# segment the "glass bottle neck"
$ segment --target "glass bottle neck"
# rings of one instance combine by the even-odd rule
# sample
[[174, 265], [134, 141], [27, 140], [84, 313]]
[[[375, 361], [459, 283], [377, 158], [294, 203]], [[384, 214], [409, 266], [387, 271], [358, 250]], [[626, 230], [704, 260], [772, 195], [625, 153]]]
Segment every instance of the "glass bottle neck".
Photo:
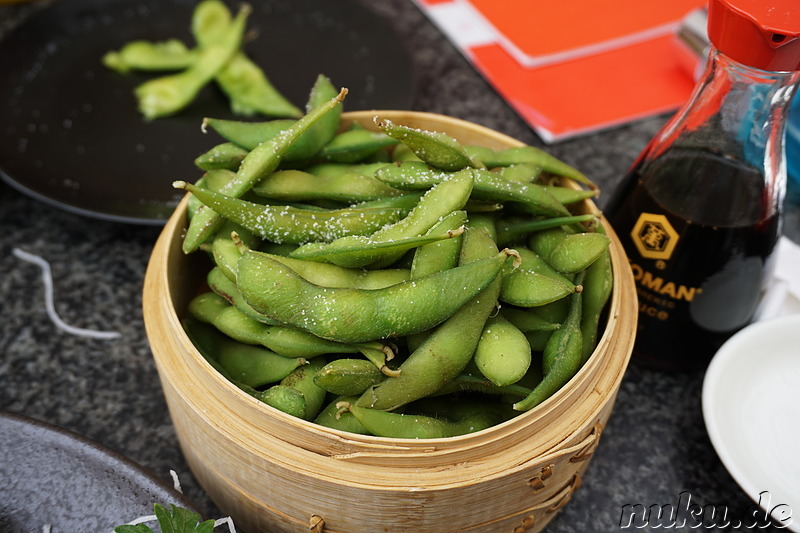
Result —
[[[690, 98], [654, 139], [650, 147], [650, 158], [655, 157], [678, 142], [685, 148], [711, 149], [763, 170], [767, 176], [786, 171], [775, 166], [783, 160], [784, 127], [789, 106], [800, 78], [800, 72], [770, 72], [746, 66], [731, 59], [711, 46], [704, 73]], [[772, 159], [777, 156], [778, 162]]]

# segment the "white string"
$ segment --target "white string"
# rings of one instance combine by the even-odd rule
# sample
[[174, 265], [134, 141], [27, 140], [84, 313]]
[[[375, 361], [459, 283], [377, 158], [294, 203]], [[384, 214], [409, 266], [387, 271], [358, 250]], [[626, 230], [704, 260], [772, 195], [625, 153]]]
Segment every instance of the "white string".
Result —
[[169, 471], [172, 477], [175, 490], [182, 494], [183, 493], [179, 478], [178, 477], [177, 473], [173, 470], [172, 469]]
[[229, 525], [228, 526], [230, 533], [236, 533], [236, 531], [233, 520], [230, 516], [215, 520], [214, 527], [218, 527], [223, 524]]
[[49, 263], [40, 257], [17, 248], [13, 248], [13, 254], [18, 258], [36, 265], [40, 267], [42, 271], [42, 275], [45, 291], [45, 305], [47, 313], [52, 322], [60, 329], [70, 334], [100, 339], [113, 339], [122, 336], [117, 332], [100, 331], [89, 329], [77, 328], [66, 323], [59, 317], [55, 310], [53, 294], [53, 284], [51, 271]]

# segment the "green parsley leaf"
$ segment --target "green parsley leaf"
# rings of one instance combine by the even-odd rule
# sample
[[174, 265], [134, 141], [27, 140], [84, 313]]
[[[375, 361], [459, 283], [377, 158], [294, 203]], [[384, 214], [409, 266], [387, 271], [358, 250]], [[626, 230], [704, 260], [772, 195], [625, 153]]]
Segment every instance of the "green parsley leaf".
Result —
[[214, 520], [208, 520], [199, 524], [200, 517], [198, 513], [170, 504], [171, 511], [159, 504], [155, 504], [154, 509], [162, 533], [213, 533], [214, 525]]

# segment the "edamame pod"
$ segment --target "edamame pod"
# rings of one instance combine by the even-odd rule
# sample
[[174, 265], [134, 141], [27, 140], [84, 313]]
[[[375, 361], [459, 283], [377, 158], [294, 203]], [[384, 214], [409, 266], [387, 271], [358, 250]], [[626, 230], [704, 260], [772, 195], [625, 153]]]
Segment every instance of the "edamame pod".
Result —
[[[495, 172], [473, 169], [474, 180], [473, 193], [474, 198], [497, 202], [514, 202], [532, 214], [550, 217], [570, 216], [569, 211], [544, 188], [538, 185], [512, 182], [504, 179]], [[432, 169], [424, 163], [409, 161], [386, 166], [376, 171], [375, 176], [389, 185], [396, 188], [411, 190], [426, 188], [451, 178], [452, 174], [444, 171]]]
[[211, 170], [222, 169], [236, 171], [239, 167], [242, 161], [247, 155], [249, 151], [234, 144], [235, 143], [225, 142], [214, 147], [197, 157], [194, 162], [196, 166], [202, 170]]
[[209, 354], [233, 381], [255, 388], [282, 380], [298, 367], [307, 364], [307, 360], [303, 358], [290, 358], [284, 357], [262, 347], [241, 343], [213, 330], [195, 328], [193, 340], [199, 341], [206, 349]]
[[587, 268], [583, 282], [584, 288], [582, 300], [583, 306], [581, 329], [583, 336], [582, 363], [586, 362], [596, 347], [600, 317], [610, 297], [613, 287], [613, 274], [610, 253], [607, 249], [598, 259]]
[[358, 202], [374, 200], [403, 195], [404, 191], [396, 189], [373, 177], [353, 173], [322, 177], [298, 170], [279, 170], [267, 176], [254, 186], [252, 190], [256, 195], [271, 199], [288, 201], [331, 200], [346, 202]]
[[[316, 258], [327, 257], [328, 261], [344, 266], [355, 268], [369, 265], [373, 268], [385, 267], [399, 259], [405, 251], [412, 248], [415, 242], [421, 245], [434, 241], [422, 238], [416, 241], [405, 241], [405, 245], [400, 241], [412, 237], [420, 237], [445, 216], [464, 207], [469, 197], [473, 182], [470, 170], [455, 173], [451, 179], [437, 184], [424, 194], [415, 208], [404, 218], [391, 225], [385, 226], [371, 234], [367, 239], [356, 239], [348, 238], [327, 244], [310, 244], [299, 248], [291, 254], [296, 257]], [[326, 254], [326, 251], [348, 250], [358, 245], [362, 248], [367, 247], [367, 252], [344, 254], [338, 252]], [[380, 244], [383, 249], [376, 248]]]
[[[344, 88], [337, 96], [308, 113], [281, 134], [263, 143], [249, 152], [242, 162], [233, 180], [226, 184], [221, 193], [228, 196], [238, 198], [251, 189], [251, 187], [265, 176], [274, 171], [280, 163], [286, 151], [298, 138], [327, 114], [334, 113], [341, 108], [341, 103], [348, 91]], [[200, 208], [191, 221], [183, 242], [183, 253], [189, 253], [197, 248], [216, 231], [223, 220], [213, 209], [204, 206]]]
[[[265, 206], [201, 189], [185, 182], [175, 181], [172, 186], [188, 190], [201, 200], [206, 207], [212, 209], [221, 216], [239, 224], [258, 236], [276, 243], [288, 243], [297, 244], [314, 241], [329, 241], [348, 235], [361, 235], [368, 234], [385, 225], [398, 220], [403, 212], [398, 208], [347, 208], [328, 211], [305, 209], [288, 206]], [[198, 210], [192, 222], [199, 216], [202, 210]]]
[[317, 358], [312, 360], [306, 365], [299, 367], [294, 370], [280, 382], [279, 386], [295, 390], [301, 393], [303, 397], [305, 405], [304, 414], [300, 417], [306, 420], [312, 420], [316, 417], [324, 402], [326, 394], [325, 390], [315, 384], [314, 377], [319, 370], [326, 364], [324, 358]]
[[351, 402], [355, 401], [357, 397], [353, 396], [339, 396], [329, 403], [317, 416], [314, 420], [316, 424], [337, 430], [359, 434], [368, 434], [368, 432], [354, 416], [349, 412], [339, 408], [337, 405], [341, 402]]
[[182, 72], [148, 81], [136, 87], [135, 93], [140, 111], [147, 120], [173, 114], [184, 108], [193, 101], [200, 89], [212, 80], [238, 50], [241, 44], [246, 22], [251, 8], [245, 4], [240, 9], [232, 24], [221, 38], [198, 52], [198, 56], [191, 66]]
[[424, 415], [404, 414], [360, 407], [354, 404], [342, 405], [346, 402], [339, 402], [339, 406], [347, 408], [371, 435], [390, 438], [414, 439], [445, 438], [475, 432], [492, 426], [502, 421], [501, 417], [496, 413], [489, 411], [474, 413], [457, 421], [451, 421]]
[[427, 131], [396, 124], [387, 119], [380, 119], [376, 116], [374, 121], [377, 126], [390, 137], [398, 140], [411, 149], [418, 158], [436, 168], [448, 171], [457, 171], [468, 167], [473, 168], [485, 168], [483, 164], [470, 157], [459, 143], [452, 137], [444, 133]]
[[[581, 319], [582, 311], [582, 297], [580, 292], [576, 292], [571, 297], [569, 312], [565, 321], [560, 328], [552, 333], [544, 349], [542, 363], [543, 379], [526, 398], [514, 404], [514, 409], [520, 411], [526, 411], [541, 403], [566, 384], [577, 372], [581, 367], [582, 344]], [[578, 277], [579, 282], [583, 282], [583, 272]]]
[[406, 335], [429, 329], [444, 321], [496, 279], [510, 252], [506, 250], [492, 257], [418, 279], [370, 291], [356, 289], [328, 288], [313, 285], [279, 262], [251, 252], [244, 253], [238, 264], [237, 275], [238, 285], [247, 302], [258, 311], [279, 321], [308, 331], [320, 337], [347, 343], [362, 342]]
[[250, 318], [267, 325], [280, 325], [280, 322], [272, 319], [256, 311], [246, 303], [234, 280], [229, 279], [219, 267], [214, 267], [209, 272], [207, 276], [207, 282], [212, 291], [226, 300], [244, 314]]
[[221, 332], [234, 340], [248, 344], [260, 345], [284, 357], [298, 357], [311, 358], [330, 353], [353, 353], [364, 350], [376, 350], [385, 358], [384, 346], [377, 342], [354, 345], [338, 343], [316, 337], [304, 331], [282, 326], [267, 325], [249, 317], [231, 305], [222, 297], [213, 293], [202, 293], [190, 302], [189, 311], [195, 318], [213, 325]]
[[[272, 84], [261, 69], [240, 50], [232, 56], [228, 62], [217, 74], [215, 79], [219, 86], [229, 97], [232, 110], [236, 113], [248, 115], [259, 113], [269, 116], [292, 117], [300, 117], [303, 113], [284, 97]], [[195, 7], [192, 18], [192, 33], [201, 48], [211, 46], [223, 37], [230, 24], [230, 13], [226, 5], [220, 0], [203, 0]]]
[[385, 375], [370, 361], [362, 359], [337, 359], [329, 363], [317, 372], [314, 378], [315, 383], [320, 387], [333, 394], [355, 396], [362, 394], [366, 389], [386, 379]]
[[521, 307], [534, 307], [549, 304], [577, 291], [576, 286], [537, 272], [520, 268], [508, 274], [503, 277], [499, 299], [503, 302]]
[[568, 274], [573, 274], [584, 270], [598, 258], [609, 246], [610, 240], [607, 236], [599, 232], [587, 233], [569, 233], [560, 228], [552, 228], [534, 233], [529, 240], [530, 248], [540, 256], [551, 266], [560, 272]]
[[[357, 402], [359, 406], [382, 410], [391, 410], [434, 393], [462, 372], [471, 359], [486, 321], [495, 308], [500, 288], [500, 278], [495, 278], [488, 286], [456, 311], [452, 316], [433, 330], [430, 335], [399, 367], [401, 373], [397, 378], [384, 381], [364, 393]], [[468, 227], [463, 240], [459, 267], [445, 272], [452, 272], [485, 262], [496, 252], [497, 248], [486, 230]], [[417, 283], [445, 273], [440, 273], [421, 278]], [[514, 251], [504, 250], [505, 254], [514, 255]]]
[[120, 50], [107, 52], [102, 58], [102, 63], [107, 67], [123, 74], [127, 74], [132, 70], [156, 71], [169, 70], [178, 70], [187, 68], [196, 60], [197, 52], [188, 49], [184, 43], [177, 39], [170, 39], [160, 42], [154, 42], [142, 40], [131, 41], [125, 44]]
[[475, 363], [482, 374], [494, 384], [501, 387], [513, 384], [520, 380], [526, 373], [531, 363], [531, 348], [524, 334], [501, 314], [497, 314], [487, 319], [473, 357]]
[[397, 140], [379, 132], [374, 132], [363, 129], [354, 129], [339, 134], [320, 150], [319, 157], [323, 159], [340, 163], [355, 163], [363, 160], [384, 148], [398, 144]]
[[441, 233], [414, 237], [400, 238], [384, 242], [374, 242], [371, 237], [357, 236], [342, 237], [330, 243], [310, 243], [299, 247], [290, 253], [291, 257], [313, 261], [325, 262], [348, 268], [358, 268], [383, 260], [388, 256], [394, 257], [414, 248], [451, 239], [460, 236], [464, 227], [453, 230], [447, 230]]
[[465, 150], [472, 158], [482, 162], [487, 168], [504, 167], [519, 164], [530, 164], [539, 166], [546, 172], [570, 178], [591, 188], [596, 190], [597, 186], [582, 173], [546, 152], [537, 148], [530, 146], [517, 147], [497, 150], [479, 146], [467, 145]]

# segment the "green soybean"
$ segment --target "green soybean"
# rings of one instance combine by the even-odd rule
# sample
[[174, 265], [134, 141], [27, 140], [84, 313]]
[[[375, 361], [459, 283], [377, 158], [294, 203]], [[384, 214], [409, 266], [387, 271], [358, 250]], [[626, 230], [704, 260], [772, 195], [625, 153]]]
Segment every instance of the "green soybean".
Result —
[[107, 52], [101, 59], [105, 66], [123, 74], [127, 74], [132, 70], [154, 71], [171, 70], [179, 70], [187, 68], [196, 61], [197, 52], [187, 48], [185, 44], [177, 39], [170, 39], [160, 42], [154, 42], [142, 40], [131, 41], [125, 44], [120, 50]]
[[358, 174], [341, 174], [331, 177], [320, 177], [300, 170], [288, 169], [278, 171], [266, 177], [252, 188], [253, 192], [259, 196], [272, 199], [288, 201], [331, 200], [346, 202], [358, 202], [382, 199], [388, 197], [404, 195], [404, 191], [399, 190], [389, 186], [377, 179], [369, 176]]
[[[581, 368], [582, 346], [581, 318], [582, 312], [582, 297], [581, 292], [576, 292], [571, 297], [569, 312], [564, 322], [560, 328], [552, 333], [544, 349], [542, 363], [543, 379], [531, 392], [526, 398], [514, 404], [514, 409], [521, 411], [529, 410], [548, 398], [567, 383], [577, 372]], [[578, 277], [579, 282], [583, 282], [583, 272]]]
[[[248, 115], [259, 113], [269, 116], [294, 117], [302, 116], [302, 112], [284, 97], [272, 84], [261, 69], [240, 50], [235, 53], [217, 74], [215, 79], [219, 86], [229, 97], [232, 109], [236, 113]], [[231, 15], [226, 5], [221, 0], [203, 0], [195, 7], [192, 18], [192, 32], [201, 49], [212, 45], [222, 38], [230, 25]]]
[[317, 372], [314, 378], [315, 383], [320, 387], [333, 394], [355, 396], [362, 394], [365, 390], [387, 378], [371, 361], [363, 359], [352, 359], [346, 358], [332, 361]]
[[464, 150], [474, 159], [480, 161], [488, 168], [504, 167], [521, 164], [530, 164], [539, 166], [546, 172], [569, 178], [586, 185], [593, 189], [598, 187], [582, 173], [546, 152], [537, 148], [530, 146], [517, 147], [497, 150], [479, 146], [467, 145]]
[[496, 314], [488, 319], [481, 334], [473, 357], [475, 363], [482, 374], [494, 384], [500, 387], [513, 384], [520, 380], [526, 373], [531, 363], [531, 348], [524, 334], [501, 314]]
[[[298, 138], [327, 114], [337, 112], [347, 92], [344, 88], [337, 96], [307, 114], [279, 135], [263, 143], [249, 152], [242, 162], [233, 180], [226, 184], [221, 193], [237, 198], [250, 190], [253, 185], [275, 170], [280, 163], [286, 151]], [[189, 253], [197, 248], [218, 229], [223, 220], [215, 211], [207, 207], [201, 207], [191, 221], [183, 242], [183, 253]], [[337, 122], [339, 115], [335, 114]]]
[[147, 120], [173, 114], [181, 110], [194, 100], [197, 94], [227, 63], [240, 47], [247, 19], [250, 12], [249, 6], [243, 5], [230, 27], [220, 39], [199, 51], [197, 59], [185, 70], [179, 73], [154, 79], [141, 84], [135, 88], [135, 95], [138, 101], [139, 109]]
[[[174, 187], [188, 190], [201, 200], [205, 206], [212, 209], [221, 216], [239, 224], [258, 236], [276, 243], [289, 243], [298, 244], [313, 241], [328, 241], [348, 235], [371, 233], [387, 224], [398, 220], [402, 214], [401, 209], [389, 208], [347, 208], [327, 211], [307, 209], [288, 206], [274, 206], [257, 204], [199, 188], [191, 184], [178, 181], [173, 183]], [[201, 211], [198, 211], [192, 222], [200, 215]]]
[[423, 439], [451, 437], [475, 432], [492, 426], [503, 420], [496, 413], [488, 411], [480, 412], [467, 416], [460, 420], [452, 421], [423, 415], [403, 414], [361, 407], [351, 404], [346, 407], [370, 434], [381, 437], [407, 439]]
[[[434, 329], [427, 338], [399, 367], [401, 373], [397, 378], [385, 381], [365, 392], [356, 403], [360, 406], [383, 410], [391, 410], [434, 393], [462, 372], [471, 359], [487, 319], [495, 308], [500, 287], [500, 279], [496, 276], [485, 288], [463, 305], [443, 323]], [[444, 273], [430, 275], [416, 282], [483, 263], [495, 254], [497, 248], [486, 229], [468, 227], [463, 240], [459, 266]]]
[[194, 162], [197, 167], [203, 170], [211, 170], [222, 169], [236, 171], [249, 152], [249, 150], [240, 147], [231, 142], [225, 142], [214, 147], [197, 157]]
[[247, 302], [258, 311], [279, 321], [308, 331], [320, 337], [343, 342], [361, 342], [406, 335], [429, 329], [444, 321], [496, 279], [509, 254], [506, 250], [492, 257], [418, 279], [370, 291], [342, 288], [326, 288], [311, 284], [289, 268], [274, 260], [247, 251], [239, 261], [237, 272], [238, 285]]
[[449, 171], [457, 171], [467, 167], [478, 168], [486, 168], [481, 163], [471, 158], [460, 144], [449, 135], [439, 132], [426, 131], [396, 124], [387, 119], [380, 119], [376, 117], [375, 122], [378, 127], [389, 136], [400, 141], [412, 150], [417, 157], [436, 168]]
[[321, 411], [314, 420], [316, 424], [333, 429], [358, 434], [370, 434], [353, 415], [352, 413], [339, 407], [342, 402], [349, 403], [356, 400], [357, 396], [338, 396], [325, 407]]
[[355, 129], [340, 133], [319, 151], [319, 158], [340, 163], [355, 163], [363, 160], [380, 150], [398, 144], [397, 140], [379, 132], [374, 132], [363, 129]]

